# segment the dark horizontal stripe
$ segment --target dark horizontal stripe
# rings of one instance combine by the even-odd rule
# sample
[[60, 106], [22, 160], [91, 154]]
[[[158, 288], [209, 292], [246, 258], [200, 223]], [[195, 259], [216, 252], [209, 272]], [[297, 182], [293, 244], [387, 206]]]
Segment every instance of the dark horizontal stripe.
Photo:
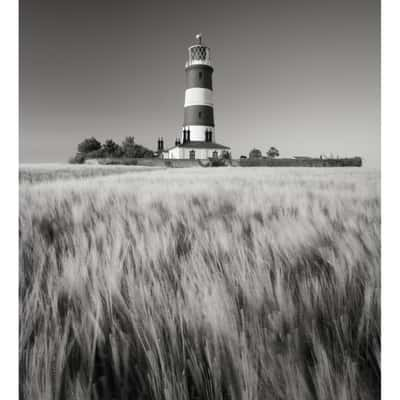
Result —
[[188, 66], [187, 65], [186, 70], [199, 69], [207, 69], [213, 72], [213, 67], [209, 65], [205, 64], [192, 64]]
[[214, 118], [213, 107], [204, 105], [196, 105], [192, 106], [184, 107], [184, 126], [191, 125], [197, 125], [214, 126]]
[[186, 68], [186, 87], [187, 89], [196, 87], [209, 89], [212, 90], [212, 75], [213, 69], [206, 65], [193, 65]]
[[216, 143], [211, 142], [191, 141], [192, 142], [187, 142], [183, 144], [180, 144], [179, 147], [188, 148], [208, 149], [230, 149], [229, 147]]

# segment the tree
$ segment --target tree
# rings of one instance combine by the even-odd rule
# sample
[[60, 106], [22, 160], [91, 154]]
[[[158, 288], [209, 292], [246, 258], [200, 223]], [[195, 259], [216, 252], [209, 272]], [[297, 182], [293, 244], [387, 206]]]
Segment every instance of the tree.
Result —
[[120, 146], [111, 139], [107, 139], [103, 145], [103, 149], [106, 156], [111, 157], [119, 157], [122, 155], [122, 151], [121, 146]]
[[134, 156], [136, 158], [150, 158], [153, 156], [153, 152], [147, 148], [143, 146], [139, 145], [135, 145]]
[[135, 140], [133, 136], [127, 136], [122, 143], [122, 150], [125, 156], [127, 157], [134, 158], [135, 156], [135, 149], [136, 145], [135, 144]]
[[90, 152], [98, 150], [101, 148], [101, 144], [96, 138], [92, 137], [86, 139], [82, 142], [78, 144], [78, 153], [86, 154]]
[[262, 154], [260, 150], [255, 148], [251, 150], [249, 154], [249, 158], [253, 159], [256, 158], [261, 158], [262, 156]]
[[278, 149], [274, 147], [270, 147], [271, 148], [267, 151], [267, 155], [270, 159], [271, 158], [279, 157], [279, 151]]

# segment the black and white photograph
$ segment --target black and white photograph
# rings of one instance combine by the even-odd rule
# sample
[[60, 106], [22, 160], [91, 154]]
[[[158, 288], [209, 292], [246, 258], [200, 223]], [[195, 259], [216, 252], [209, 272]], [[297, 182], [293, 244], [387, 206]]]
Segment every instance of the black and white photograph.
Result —
[[18, 232], [17, 265], [7, 264], [18, 272], [16, 294], [18, 329], [18, 399], [23, 400], [377, 400], [381, 398], [381, 8], [380, 0], [146, 0], [18, 0], [18, 165], [16, 174], [18, 217], [13, 223]]

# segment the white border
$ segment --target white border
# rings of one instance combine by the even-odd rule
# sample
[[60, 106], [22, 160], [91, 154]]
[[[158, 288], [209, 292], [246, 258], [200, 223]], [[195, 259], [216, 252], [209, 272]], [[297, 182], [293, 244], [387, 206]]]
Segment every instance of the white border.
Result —
[[1, 181], [0, 226], [0, 242], [2, 246], [1, 261], [0, 313], [1, 317], [0, 342], [0, 349], [1, 359], [0, 366], [1, 388], [1, 397], [5, 399], [18, 399], [18, 393], [18, 0], [0, 1], [0, 47], [1, 51], [0, 62], [0, 129], [2, 142], [0, 177]]
[[[382, 10], [382, 53], [383, 57], [382, 68], [382, 164], [382, 239], [382, 285], [382, 303], [383, 377], [383, 399], [399, 398], [400, 388], [398, 374], [398, 368], [400, 357], [400, 321], [399, 317], [400, 297], [400, 265], [399, 260], [400, 220], [399, 216], [400, 200], [399, 192], [400, 126], [400, 105], [398, 101], [400, 90], [400, 60], [398, 48], [400, 9], [400, 3], [396, 0], [384, 0]], [[0, 210], [1, 214], [0, 239], [2, 246], [2, 275], [0, 293], [1, 298], [0, 305], [2, 325], [0, 331], [1, 356], [0, 370], [2, 398], [11, 399], [18, 398], [18, 264], [18, 183], [17, 179], [18, 163], [18, 2], [9, 0], [0, 2], [0, 46], [1, 50], [0, 71], [0, 100], [2, 143], [3, 144], [0, 169], [2, 192]]]
[[400, 142], [399, 138], [400, 132], [400, 105], [398, 100], [400, 91], [400, 68], [399, 45], [400, 31], [399, 27], [400, 7], [398, 0], [385, 0], [382, 4], [382, 138], [382, 274], [382, 398], [386, 400], [400, 398], [400, 388], [398, 375], [400, 358], [400, 320], [399, 316], [400, 300], [400, 263], [399, 259], [400, 239], [400, 220], [399, 216], [400, 200], [399, 192], [400, 182], [399, 175], [400, 171], [399, 160]]

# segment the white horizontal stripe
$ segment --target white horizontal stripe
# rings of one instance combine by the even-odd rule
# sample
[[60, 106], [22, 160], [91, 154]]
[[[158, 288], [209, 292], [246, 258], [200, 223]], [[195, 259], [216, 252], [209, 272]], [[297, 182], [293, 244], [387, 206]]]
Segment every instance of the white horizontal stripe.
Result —
[[211, 66], [211, 61], [209, 60], [190, 60], [185, 63], [185, 67], [186, 67], [197, 64], [200, 65], [207, 65]]
[[204, 88], [199, 88], [195, 87], [195, 88], [186, 89], [185, 94], [185, 107], [187, 106], [198, 105], [206, 105], [213, 106], [213, 94], [212, 90]]
[[[189, 125], [191, 126], [187, 126], [183, 127], [190, 130], [190, 140], [193, 141], [205, 141], [206, 139], [206, 131], [210, 131], [211, 130], [213, 132], [212, 137], [212, 142], [216, 141], [215, 140], [214, 135], [214, 128], [209, 126], [197, 125]], [[181, 142], [183, 142], [183, 131], [181, 136]]]

